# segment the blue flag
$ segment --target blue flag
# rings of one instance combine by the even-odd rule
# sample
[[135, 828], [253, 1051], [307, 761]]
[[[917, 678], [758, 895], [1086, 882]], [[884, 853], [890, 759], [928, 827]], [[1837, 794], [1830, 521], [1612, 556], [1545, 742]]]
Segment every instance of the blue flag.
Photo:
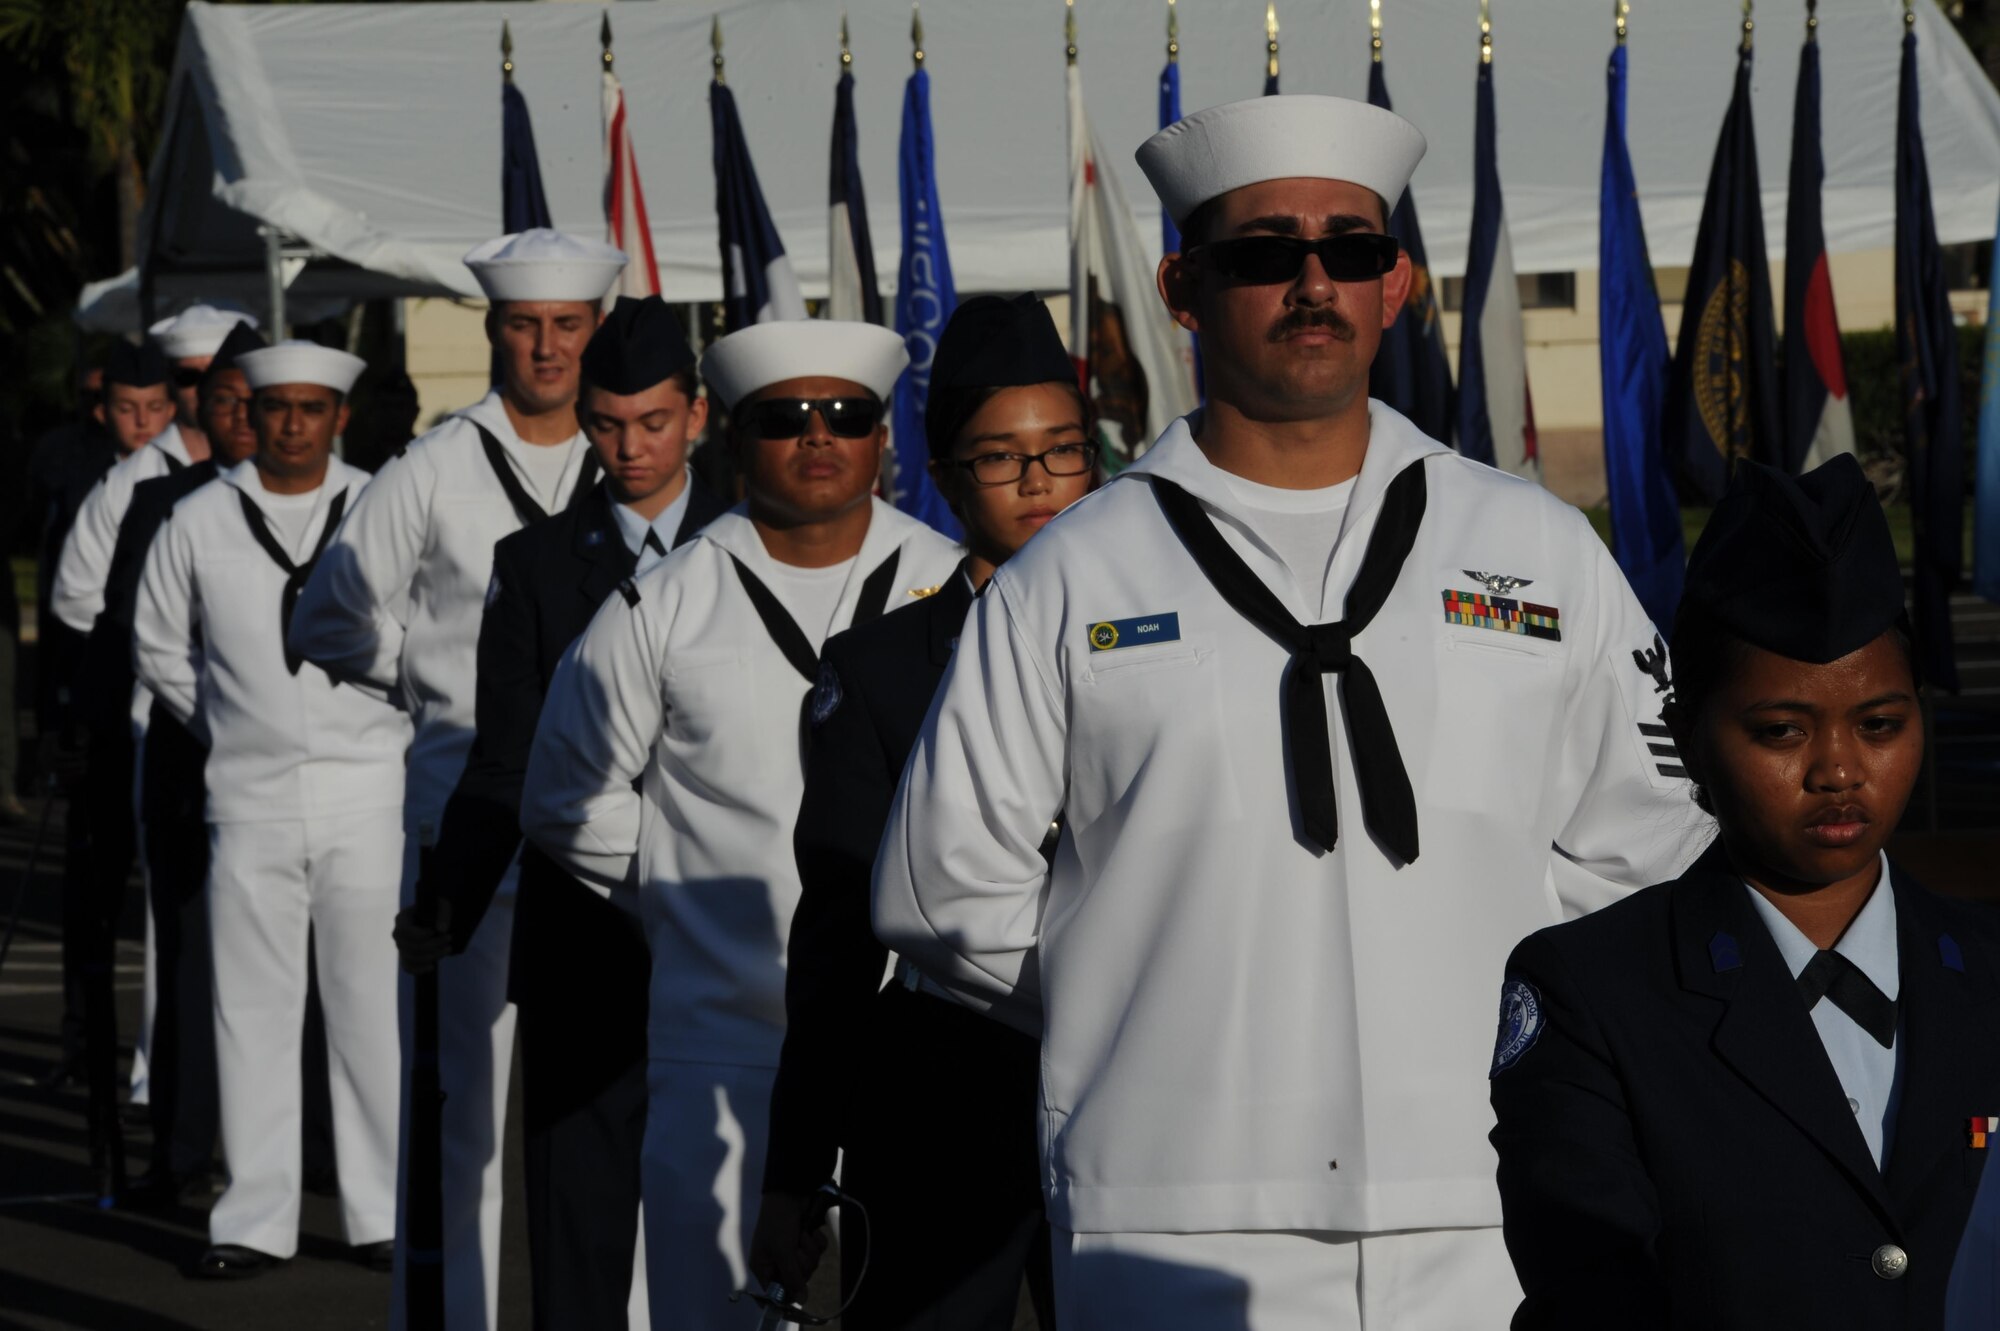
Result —
[[1663, 446], [1690, 494], [1712, 503], [1724, 493], [1735, 461], [1746, 457], [1784, 470], [1786, 446], [1781, 425], [1782, 388], [1777, 373], [1777, 348], [1751, 104], [1752, 53], [1740, 50], [1734, 90], [1719, 136], [1690, 269], [1666, 407]]
[[503, 88], [502, 222], [504, 234], [553, 226], [540, 172], [530, 114], [524, 97], [511, 81], [504, 81]]
[[844, 71], [837, 84], [830, 181], [829, 282], [829, 313], [832, 318], [880, 324], [884, 323], [858, 157], [858, 140], [853, 103], [853, 74]]
[[907, 80], [899, 155], [899, 184], [902, 248], [896, 304], [896, 331], [905, 338], [911, 364], [897, 384], [893, 407], [890, 500], [900, 509], [956, 540], [962, 538], [961, 528], [928, 475], [929, 452], [924, 423], [932, 363], [939, 338], [957, 303], [936, 183], [927, 71], [919, 67]]
[[807, 317], [802, 293], [764, 201], [730, 89], [722, 82], [713, 82], [710, 93], [716, 202], [724, 290], [725, 332], [730, 333], [759, 322]]
[[1605, 457], [1614, 557], [1654, 625], [1670, 631], [1684, 582], [1685, 554], [1679, 507], [1661, 449], [1661, 426], [1669, 359], [1668, 346], [1639, 208], [1626, 134], [1627, 51], [1621, 45], [1612, 52], [1607, 75], [1607, 107], [1600, 198], [1600, 335]]
[[[1410, 419], [1426, 435], [1449, 445], [1455, 432], [1454, 390], [1433, 284], [1412, 195], [1407, 188], [1389, 218], [1389, 229], [1410, 259], [1413, 272], [1410, 293], [1394, 325], [1385, 334], [1370, 372], [1370, 394]], [[1392, 109], [1381, 60], [1371, 62], [1367, 101], [1384, 109]]]
[[[511, 234], [534, 228], [553, 227], [542, 181], [530, 115], [525, 99], [509, 78], [503, 81], [502, 233]], [[497, 388], [503, 383], [504, 369], [500, 353], [496, 348], [489, 356], [489, 384]]]
[[1973, 586], [1978, 595], [2000, 604], [2000, 244], [1995, 245], [1984, 351], [1981, 404], [1978, 424], [1976, 485], [1974, 504], [1974, 551]]
[[1926, 683], [1951, 693], [1959, 689], [1948, 600], [1962, 569], [1963, 477], [1957, 335], [1948, 300], [1948, 285], [1935, 228], [1920, 119], [1916, 35], [1904, 33], [1897, 122], [1895, 249], [1896, 344], [1901, 368], [1913, 538], [1913, 622], [1920, 670]]

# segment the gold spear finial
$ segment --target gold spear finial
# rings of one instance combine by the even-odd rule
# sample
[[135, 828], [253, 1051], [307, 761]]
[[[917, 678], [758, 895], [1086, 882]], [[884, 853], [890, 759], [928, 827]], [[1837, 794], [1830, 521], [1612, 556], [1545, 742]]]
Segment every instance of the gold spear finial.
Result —
[[1742, 53], [1749, 54], [1752, 50], [1755, 24], [1753, 14], [1753, 0], [1743, 0], [1743, 15], [1741, 49]]
[[1277, 79], [1279, 75], [1279, 25], [1275, 10], [1275, 0], [1267, 0], [1267, 12], [1265, 18], [1265, 29], [1267, 40], [1267, 79]]
[[1480, 0], [1481, 58], [1482, 65], [1489, 65], [1492, 60], [1492, 29], [1490, 13], [1490, 0]]
[[503, 58], [502, 67], [503, 79], [511, 83], [515, 65], [512, 60], [513, 42], [509, 23], [503, 19], [500, 47]]
[[1074, 11], [1074, 0], [1065, 0], [1066, 11], [1065, 24], [1066, 48], [1066, 60], [1068, 65], [1075, 65], [1078, 53], [1076, 21]]
[[1816, 42], [1816, 32], [1818, 21], [1816, 13], [1817, 5], [1817, 0], [1806, 0], [1807, 17], [1806, 24], [1807, 42]]
[[718, 13], [712, 20], [711, 43], [713, 54], [712, 63], [714, 72], [713, 77], [714, 83], [721, 84], [725, 82], [725, 64], [723, 52], [724, 41]]
[[[1614, 0], [1614, 11], [1616, 42], [1622, 48], [1626, 43], [1628, 32], [1628, 22], [1630, 7], [1629, 0]], [[1808, 0], [1809, 6], [1813, 0]]]
[[602, 49], [602, 59], [606, 73], [613, 72], [612, 32], [607, 9], [603, 14], [600, 29], [600, 41]]
[[1916, 21], [1912, 0], [1903, 0], [1903, 18], [1906, 29], [1913, 29]]
[[1371, 59], [1372, 63], [1381, 63], [1383, 56], [1383, 49], [1381, 7], [1381, 0], [1370, 0]]
[[843, 70], [852, 66], [852, 56], [850, 48], [849, 26], [847, 12], [843, 9], [841, 17], [840, 36], [840, 59]]
[[1180, 49], [1178, 39], [1179, 33], [1176, 0], [1167, 0], [1167, 41], [1166, 52], [1168, 63], [1173, 64], [1177, 63]]
[[923, 25], [921, 19], [919, 5], [913, 0], [912, 9], [911, 37], [913, 49], [913, 63], [916, 68], [921, 68], [925, 58]]

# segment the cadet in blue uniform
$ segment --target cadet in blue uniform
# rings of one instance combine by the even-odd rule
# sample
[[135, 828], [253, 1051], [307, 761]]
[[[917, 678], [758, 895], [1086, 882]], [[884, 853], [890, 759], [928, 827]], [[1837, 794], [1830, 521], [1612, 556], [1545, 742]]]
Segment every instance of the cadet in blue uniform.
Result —
[[706, 422], [706, 401], [698, 396], [694, 355], [671, 310], [657, 297], [621, 298], [584, 349], [577, 413], [606, 479], [579, 503], [499, 541], [480, 631], [475, 742], [423, 871], [439, 883], [443, 921], [423, 921], [412, 907], [398, 921], [405, 967], [427, 970], [442, 952], [466, 949], [518, 850], [522, 860], [508, 973], [509, 997], [520, 1013], [530, 1253], [536, 1327], [625, 1328], [639, 1225], [640, 1159], [646, 1111], [646, 1027], [650, 957], [638, 920], [522, 842], [519, 813], [522, 780], [544, 695], [558, 662], [607, 597], [691, 537], [727, 507], [686, 466], [687, 450]]
[[1845, 455], [1798, 479], [1746, 462], [1694, 551], [1673, 638], [1673, 695], [1665, 717], [1720, 837], [1683, 877], [1525, 940], [1508, 963], [1491, 1085], [1507, 1243], [1525, 1293], [1514, 1328], [1939, 1328], [1954, 1272], [1989, 1272], [2000, 1253], [1960, 1245], [1986, 1162], [1986, 1127], [2000, 1128], [1999, 941], [1980, 909], [1931, 897], [1883, 855], [1920, 771], [1924, 742], [1896, 557], [1883, 513], [1858, 464]]
[[[1033, 296], [972, 298], [957, 309], [935, 351], [926, 423], [934, 479], [965, 527], [970, 554], [957, 573], [930, 598], [832, 638], [823, 651], [795, 846], [803, 891], [790, 936], [786, 996], [788, 1028], [773, 1093], [763, 1203], [750, 1260], [759, 1281], [802, 1291], [825, 1242], [799, 1225], [808, 1197], [833, 1175], [837, 1150], [844, 1148], [843, 1184], [868, 1210], [865, 1232], [850, 1216], [842, 1256], [852, 1303], [842, 1318], [851, 1331], [895, 1328], [964, 1331], [1011, 1327], [1025, 1270], [1045, 1329], [1052, 1326], [1047, 1286], [1048, 1234], [1039, 1185], [1034, 1127], [1038, 1042], [962, 1005], [905, 964], [884, 988], [886, 950], [871, 932], [870, 884], [875, 852], [899, 778], [973, 600], [997, 566], [1092, 485], [1096, 452], [1071, 364], [1045, 306]], [[837, 1109], [828, 1104], [829, 1089], [854, 1088]], [[857, 1263], [865, 1257], [868, 1277], [856, 1289]]]

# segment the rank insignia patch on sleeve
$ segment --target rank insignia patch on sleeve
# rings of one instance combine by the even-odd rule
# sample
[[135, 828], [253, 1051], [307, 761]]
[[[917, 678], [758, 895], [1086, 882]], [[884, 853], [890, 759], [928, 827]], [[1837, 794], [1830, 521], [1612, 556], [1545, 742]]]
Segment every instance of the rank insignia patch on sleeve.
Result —
[[1449, 589], [1442, 592], [1445, 621], [1450, 624], [1485, 629], [1553, 641], [1562, 640], [1560, 614], [1557, 608], [1486, 593], [1473, 593]]
[[1518, 1062], [1536, 1043], [1546, 1023], [1541, 996], [1534, 986], [1516, 978], [1508, 978], [1503, 987], [1495, 1052], [1489, 1079], [1497, 1076]]

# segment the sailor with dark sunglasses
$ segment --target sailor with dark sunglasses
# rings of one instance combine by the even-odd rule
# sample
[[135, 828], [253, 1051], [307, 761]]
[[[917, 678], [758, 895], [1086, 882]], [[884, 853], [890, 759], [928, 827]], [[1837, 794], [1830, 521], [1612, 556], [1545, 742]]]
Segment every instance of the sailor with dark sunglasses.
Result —
[[[875, 932], [932, 981], [1042, 1040], [1040, 1127], [1059, 1323], [1067, 1327], [1504, 1328], [1519, 1294], [1502, 1240], [1484, 1084], [1494, 1037], [1491, 997], [1515, 930], [1590, 910], [1689, 862], [1698, 825], [1671, 744], [1654, 738], [1665, 665], [1648, 619], [1583, 516], [1536, 487], [1456, 455], [1367, 394], [1371, 361], [1408, 294], [1412, 270], [1383, 229], [1426, 145], [1416, 128], [1388, 111], [1339, 98], [1277, 95], [1200, 112], [1158, 133], [1137, 155], [1187, 245], [1159, 266], [1160, 295], [1200, 343], [1208, 402], [996, 573], [972, 614], [911, 759], [875, 865]], [[1064, 825], [1050, 865], [1041, 842], [1057, 817]]]
[[522, 794], [522, 831], [563, 868], [641, 913], [652, 954], [648, 1117], [643, 1155], [646, 1259], [652, 1325], [662, 1331], [746, 1326], [745, 1309], [728, 1301], [747, 1279], [745, 1260], [765, 1158], [769, 1099], [785, 1028], [785, 946], [801, 886], [791, 838], [801, 799], [807, 711], [826, 637], [932, 593], [952, 575], [962, 552], [951, 541], [872, 496], [886, 440], [884, 404], [909, 359], [900, 336], [869, 324], [800, 321], [759, 324], [710, 346], [701, 366], [713, 395], [731, 414], [729, 437], [747, 500], [611, 596], [555, 673], [535, 734]]

